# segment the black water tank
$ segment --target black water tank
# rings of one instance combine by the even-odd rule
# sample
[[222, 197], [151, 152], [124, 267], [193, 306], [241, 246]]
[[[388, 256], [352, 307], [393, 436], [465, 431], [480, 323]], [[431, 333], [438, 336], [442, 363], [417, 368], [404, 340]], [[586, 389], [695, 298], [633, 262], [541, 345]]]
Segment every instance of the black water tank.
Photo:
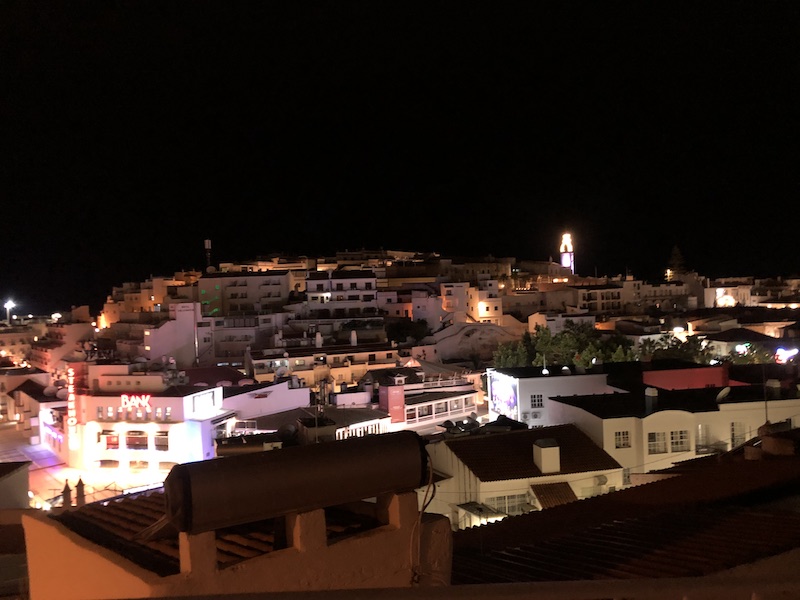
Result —
[[224, 457], [175, 465], [164, 482], [167, 518], [181, 531], [193, 534], [284, 515], [342, 504], [393, 492], [411, 491], [425, 485], [428, 480], [428, 458], [424, 439], [412, 431], [396, 432]]

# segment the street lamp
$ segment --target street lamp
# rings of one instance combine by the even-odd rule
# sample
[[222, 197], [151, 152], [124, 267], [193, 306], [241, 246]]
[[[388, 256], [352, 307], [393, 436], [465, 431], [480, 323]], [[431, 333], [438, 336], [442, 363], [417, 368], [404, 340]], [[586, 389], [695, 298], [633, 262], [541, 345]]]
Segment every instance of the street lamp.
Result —
[[7, 324], [10, 325], [10, 310], [16, 306], [16, 304], [10, 299], [5, 302], [4, 306], [7, 312]]

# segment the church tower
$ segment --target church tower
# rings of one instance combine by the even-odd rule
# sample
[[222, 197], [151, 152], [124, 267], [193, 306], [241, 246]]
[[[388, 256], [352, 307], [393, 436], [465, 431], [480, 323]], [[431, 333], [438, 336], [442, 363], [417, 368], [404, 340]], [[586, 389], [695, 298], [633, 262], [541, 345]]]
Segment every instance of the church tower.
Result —
[[561, 265], [570, 269], [571, 273], [575, 274], [574, 261], [574, 255], [572, 239], [570, 233], [563, 233], [560, 249], [561, 257]]

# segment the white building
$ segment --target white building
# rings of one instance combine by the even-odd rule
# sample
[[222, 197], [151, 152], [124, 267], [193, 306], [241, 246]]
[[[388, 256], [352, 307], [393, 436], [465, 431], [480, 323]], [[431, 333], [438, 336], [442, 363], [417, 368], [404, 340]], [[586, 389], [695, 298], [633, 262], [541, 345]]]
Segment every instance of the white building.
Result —
[[487, 369], [488, 399], [489, 419], [494, 420], [501, 415], [525, 424], [530, 427], [540, 427], [564, 422], [550, 416], [546, 401], [549, 397], [576, 394], [608, 393], [616, 390], [607, 384], [607, 374], [600, 372], [578, 373], [568, 367], [554, 365], [544, 368], [540, 367], [494, 368]]
[[[760, 385], [733, 386], [670, 390], [648, 386], [630, 392], [618, 391], [603, 394], [551, 396], [546, 402], [552, 422], [573, 423], [586, 433], [626, 469], [626, 484], [631, 475], [670, 467], [675, 463], [701, 455], [729, 450], [756, 436], [758, 429], [768, 421], [774, 424], [783, 423], [788, 429], [800, 413], [800, 398], [780, 398]], [[765, 394], [775, 396], [768, 400]]]
[[[477, 432], [459, 437], [431, 439], [427, 447], [437, 479], [435, 492], [427, 510], [448, 516], [454, 529], [462, 529], [552, 506], [551, 497], [555, 487], [562, 501], [576, 500], [608, 492], [622, 486], [622, 468], [610, 455], [595, 444], [577, 426], [567, 425], [493, 433]], [[424, 490], [417, 490], [421, 497]]]
[[230, 382], [190, 385], [186, 373], [173, 369], [150, 371], [146, 365], [117, 363], [103, 364], [81, 362], [66, 364], [64, 378], [49, 386], [28, 380], [14, 391], [33, 427], [38, 426], [38, 434], [31, 435], [31, 444], [45, 443], [70, 467], [82, 469], [114, 468], [121, 474], [146, 471], [152, 473], [153, 481], [159, 480], [176, 464], [213, 458], [215, 454], [215, 439], [226, 430], [228, 421], [285, 410], [289, 407], [308, 406], [309, 392], [290, 380], [275, 384], [253, 383], [234, 385]]

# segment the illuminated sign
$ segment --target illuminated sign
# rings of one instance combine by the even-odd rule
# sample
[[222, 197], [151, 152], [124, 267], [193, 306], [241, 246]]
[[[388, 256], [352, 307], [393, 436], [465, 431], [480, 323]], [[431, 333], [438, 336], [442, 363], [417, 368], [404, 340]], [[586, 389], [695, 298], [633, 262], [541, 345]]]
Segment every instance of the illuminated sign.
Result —
[[517, 420], [519, 417], [518, 412], [518, 397], [517, 382], [511, 378], [497, 374], [493, 374], [490, 383], [490, 387], [489, 410], [499, 415], [503, 415], [509, 418]]
[[142, 395], [134, 395], [122, 394], [120, 397], [121, 406], [124, 408], [141, 408], [150, 409], [150, 402], [151, 396], [150, 394]]
[[74, 383], [75, 375], [73, 367], [67, 370], [67, 415], [68, 437], [68, 445], [70, 450], [77, 450], [80, 446], [80, 442], [77, 433], [77, 419], [76, 404], [75, 387]]

